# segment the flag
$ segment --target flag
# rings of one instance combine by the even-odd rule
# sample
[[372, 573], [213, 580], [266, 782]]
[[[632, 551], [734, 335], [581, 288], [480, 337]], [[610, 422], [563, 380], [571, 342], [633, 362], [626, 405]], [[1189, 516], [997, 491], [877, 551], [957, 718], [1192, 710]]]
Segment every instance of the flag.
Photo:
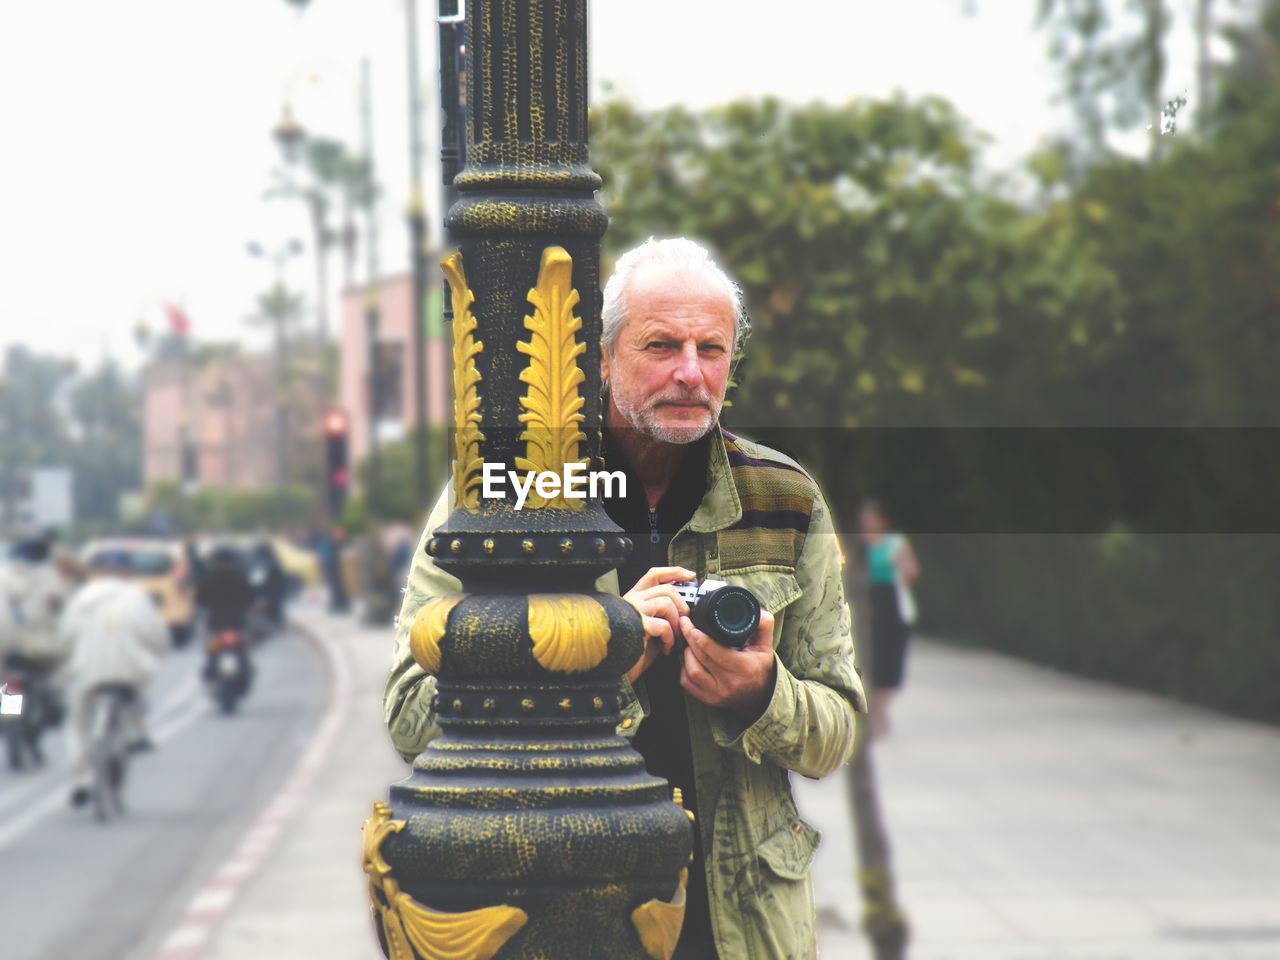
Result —
[[189, 335], [191, 327], [191, 321], [185, 312], [179, 307], [166, 301], [163, 305], [171, 333], [176, 337], [184, 338]]

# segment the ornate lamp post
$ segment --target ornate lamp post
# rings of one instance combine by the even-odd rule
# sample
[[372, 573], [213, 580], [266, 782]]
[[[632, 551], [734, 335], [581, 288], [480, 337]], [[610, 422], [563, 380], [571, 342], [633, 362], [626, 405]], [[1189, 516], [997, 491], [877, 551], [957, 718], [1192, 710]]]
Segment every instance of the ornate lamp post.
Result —
[[406, 23], [410, 126], [410, 163], [411, 197], [407, 216], [410, 230], [412, 283], [412, 338], [414, 385], [414, 502], [419, 517], [425, 516], [430, 505], [427, 475], [427, 374], [425, 337], [427, 274], [426, 251], [426, 215], [421, 174], [422, 152], [420, 78], [419, 70], [417, 0], [406, 0]]
[[664, 781], [646, 774], [640, 757], [618, 733], [621, 674], [641, 655], [642, 631], [638, 614], [621, 598], [593, 593], [593, 581], [631, 549], [597, 500], [533, 493], [520, 511], [508, 484], [505, 497], [482, 497], [484, 463], [520, 472], [563, 472], [566, 465], [599, 466], [601, 423], [599, 241], [607, 224], [587, 157], [586, 0], [468, 0], [466, 165], [454, 181], [461, 197], [448, 214], [448, 228], [459, 248], [443, 263], [453, 293], [455, 509], [426, 547], [438, 564], [461, 579], [464, 592], [428, 602], [412, 626], [414, 658], [438, 681], [436, 711], [442, 731], [365, 825], [365, 865], [380, 937], [392, 958], [671, 957], [683, 918], [685, 877], [692, 841], [690, 822]]

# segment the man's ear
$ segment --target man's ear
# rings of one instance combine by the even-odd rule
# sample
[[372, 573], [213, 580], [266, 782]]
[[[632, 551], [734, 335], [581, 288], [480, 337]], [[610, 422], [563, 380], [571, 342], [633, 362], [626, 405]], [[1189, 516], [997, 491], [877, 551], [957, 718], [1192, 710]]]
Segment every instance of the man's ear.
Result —
[[610, 351], [608, 346], [601, 344], [601, 382], [604, 383], [608, 381], [610, 374], [610, 364], [609, 355]]

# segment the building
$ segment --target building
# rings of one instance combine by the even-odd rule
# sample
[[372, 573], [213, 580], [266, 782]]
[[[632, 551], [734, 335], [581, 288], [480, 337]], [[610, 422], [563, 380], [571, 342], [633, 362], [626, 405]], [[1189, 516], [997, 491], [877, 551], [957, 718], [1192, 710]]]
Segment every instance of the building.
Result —
[[[378, 288], [379, 324], [378, 349], [378, 406], [377, 429], [380, 444], [405, 438], [415, 418], [415, 373], [412, 355], [412, 276], [404, 273], [384, 278]], [[362, 286], [346, 289], [341, 300], [339, 393], [340, 404], [350, 421], [350, 449], [353, 462], [366, 459], [369, 448], [370, 400], [366, 304], [366, 293]], [[445, 339], [441, 333], [442, 278], [439, 271], [432, 271], [428, 292], [426, 360], [427, 382], [427, 421], [433, 425], [446, 421], [451, 389], [448, 379], [450, 368]]]
[[[307, 440], [317, 443], [325, 403], [316, 365], [300, 363], [298, 347], [290, 347], [291, 372], [278, 392], [275, 359], [269, 354], [247, 354], [226, 346], [209, 348], [188, 356], [173, 356], [152, 363], [143, 373], [143, 427], [144, 483], [148, 488], [163, 482], [182, 483], [186, 488], [261, 489], [276, 485], [283, 467], [286, 482], [298, 483], [315, 476], [320, 467], [303, 462]], [[277, 415], [283, 403], [284, 417]]]

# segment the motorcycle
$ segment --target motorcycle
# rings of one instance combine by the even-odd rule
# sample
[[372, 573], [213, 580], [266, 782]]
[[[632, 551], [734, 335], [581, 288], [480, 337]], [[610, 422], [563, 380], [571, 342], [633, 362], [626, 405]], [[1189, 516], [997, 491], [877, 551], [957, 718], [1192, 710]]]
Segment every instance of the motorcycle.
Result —
[[16, 771], [22, 770], [29, 760], [36, 767], [44, 766], [44, 758], [40, 740], [45, 724], [43, 713], [43, 695], [33, 674], [10, 664], [5, 668], [0, 703], [0, 727], [3, 733], [9, 769]]
[[243, 631], [233, 629], [224, 629], [216, 632], [208, 644], [204, 678], [214, 699], [224, 714], [234, 713], [240, 699], [248, 693], [252, 678], [252, 669]]

